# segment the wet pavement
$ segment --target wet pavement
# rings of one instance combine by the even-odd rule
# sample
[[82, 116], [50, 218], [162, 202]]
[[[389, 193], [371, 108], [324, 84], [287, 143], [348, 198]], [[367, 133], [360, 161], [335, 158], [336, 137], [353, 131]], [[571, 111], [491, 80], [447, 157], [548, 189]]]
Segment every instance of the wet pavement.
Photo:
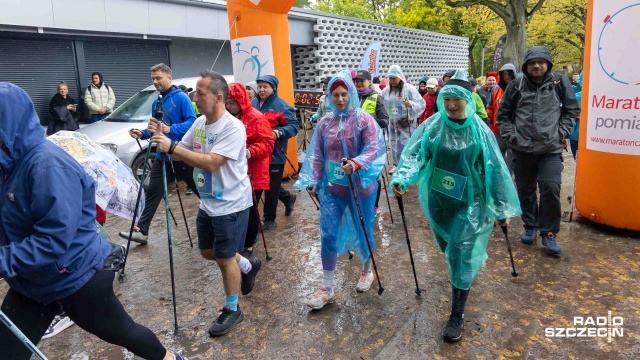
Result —
[[[384, 193], [381, 198], [381, 214], [375, 226], [376, 260], [385, 291], [380, 296], [375, 281], [371, 291], [361, 294], [354, 290], [361, 269], [359, 259], [339, 258], [335, 284], [338, 300], [320, 311], [309, 311], [304, 303], [322, 284], [318, 212], [307, 194], [299, 194], [293, 216], [285, 218], [282, 203], [278, 208], [277, 228], [265, 233], [272, 261], [266, 262], [260, 236], [254, 252], [264, 261], [253, 292], [240, 298], [240, 305], [245, 314], [245, 320], [224, 338], [209, 338], [207, 330], [217, 315], [215, 308], [225, 303], [220, 273], [215, 263], [202, 259], [197, 248], [195, 222], [198, 206], [197, 196], [185, 196], [182, 182], [182, 199], [195, 247], [190, 247], [175, 190], [171, 194], [170, 203], [180, 225], [172, 227], [179, 330], [174, 334], [167, 238], [163, 212], [159, 211], [153, 221], [149, 245], [132, 247], [124, 281], [113, 283], [116, 292], [131, 317], [155, 332], [166, 346], [194, 359], [492, 359], [509, 358], [542, 359], [640, 359], [640, 265], [640, 235], [596, 226], [580, 218], [571, 223], [563, 223], [558, 239], [564, 254], [558, 259], [546, 255], [539, 241], [532, 247], [519, 242], [520, 219], [513, 220], [509, 232], [519, 277], [513, 279], [503, 234], [496, 228], [488, 247], [489, 258], [472, 287], [467, 305], [464, 338], [459, 344], [447, 344], [442, 341], [442, 330], [449, 314], [451, 291], [444, 255], [438, 250], [415, 196], [415, 187], [405, 199], [406, 214], [422, 295], [417, 297], [400, 214], [394, 198], [390, 199], [395, 223], [391, 223]], [[53, 338], [41, 341], [39, 346], [50, 359], [130, 359], [134, 356], [121, 348], [104, 342], [74, 326]], [[545, 338], [545, 328], [573, 327], [573, 316], [607, 316], [608, 311], [624, 318], [623, 337], [615, 337], [609, 344], [606, 338]], [[123, 243], [117, 236], [118, 231], [129, 229], [129, 222], [110, 215], [106, 227], [113, 240]], [[570, 194], [575, 166], [572, 159], [566, 155], [562, 199]], [[6, 284], [0, 282], [0, 296], [6, 292]], [[570, 205], [565, 201], [562, 206], [566, 211]], [[288, 182], [283, 185], [290, 190], [292, 185]]]

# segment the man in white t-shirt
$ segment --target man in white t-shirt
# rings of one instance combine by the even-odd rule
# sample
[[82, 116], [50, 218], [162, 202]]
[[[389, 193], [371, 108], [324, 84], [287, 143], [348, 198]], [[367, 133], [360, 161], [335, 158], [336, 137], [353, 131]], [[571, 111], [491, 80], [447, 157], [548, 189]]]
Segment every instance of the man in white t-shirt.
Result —
[[[197, 221], [197, 227], [199, 247], [204, 258], [216, 261], [221, 270], [226, 298], [226, 305], [209, 330], [211, 336], [226, 335], [232, 328], [243, 320], [243, 314], [238, 305], [238, 293], [241, 289], [244, 296], [251, 291], [255, 282], [255, 277], [261, 265], [260, 260], [254, 257], [247, 259], [238, 254], [243, 250], [244, 242], [252, 199], [250, 180], [247, 174], [248, 166], [246, 156], [246, 136], [244, 124], [226, 111], [225, 102], [229, 93], [229, 88], [224, 78], [218, 73], [206, 70], [201, 73], [193, 100], [202, 116], [198, 118], [180, 141], [173, 141], [160, 132], [152, 137], [151, 141], [157, 144], [157, 150], [168, 154], [174, 159], [185, 162], [194, 168], [193, 176], [201, 198]], [[159, 122], [152, 120], [149, 126], [150, 131], [160, 128]]]

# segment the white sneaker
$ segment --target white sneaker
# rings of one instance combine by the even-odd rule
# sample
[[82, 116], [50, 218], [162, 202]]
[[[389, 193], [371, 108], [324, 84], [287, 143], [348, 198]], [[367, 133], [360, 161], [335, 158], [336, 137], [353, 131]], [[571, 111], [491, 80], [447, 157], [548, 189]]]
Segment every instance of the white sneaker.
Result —
[[42, 339], [46, 339], [54, 336], [73, 325], [74, 323], [67, 315], [63, 313], [62, 315], [56, 315], [54, 320], [46, 331], [42, 338]]
[[356, 291], [359, 292], [364, 292], [370, 289], [374, 279], [374, 275], [373, 275], [372, 271], [368, 271], [362, 270], [360, 278], [356, 286]]
[[317, 310], [322, 309], [325, 305], [334, 301], [335, 296], [334, 292], [329, 293], [325, 287], [321, 287], [312, 298], [307, 302], [307, 306], [312, 309]]

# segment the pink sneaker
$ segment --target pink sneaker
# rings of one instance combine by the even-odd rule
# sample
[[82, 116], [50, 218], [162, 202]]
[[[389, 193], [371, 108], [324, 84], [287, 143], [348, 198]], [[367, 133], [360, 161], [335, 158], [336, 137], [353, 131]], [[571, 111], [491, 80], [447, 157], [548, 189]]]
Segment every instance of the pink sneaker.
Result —
[[312, 309], [317, 310], [322, 309], [325, 305], [334, 301], [335, 296], [334, 292], [329, 293], [325, 287], [321, 287], [312, 298], [307, 302], [307, 306]]
[[367, 271], [363, 270], [360, 277], [359, 281], [356, 286], [356, 291], [359, 292], [364, 292], [370, 289], [371, 286], [373, 282], [374, 278], [372, 271]]

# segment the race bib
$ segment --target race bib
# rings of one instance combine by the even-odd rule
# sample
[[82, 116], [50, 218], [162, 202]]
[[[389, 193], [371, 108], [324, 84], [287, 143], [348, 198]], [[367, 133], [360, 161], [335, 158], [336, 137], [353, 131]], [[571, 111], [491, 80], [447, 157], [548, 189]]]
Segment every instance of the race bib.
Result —
[[340, 163], [332, 161], [329, 161], [328, 172], [328, 181], [338, 185], [347, 186], [349, 185], [348, 176], [341, 167]]
[[461, 200], [463, 195], [467, 180], [467, 178], [438, 168], [434, 168], [434, 172], [432, 180], [431, 189], [457, 200]]
[[215, 184], [210, 173], [194, 167], [193, 178], [195, 183], [201, 199], [212, 199], [223, 200], [222, 186], [215, 186], [221, 184]]

